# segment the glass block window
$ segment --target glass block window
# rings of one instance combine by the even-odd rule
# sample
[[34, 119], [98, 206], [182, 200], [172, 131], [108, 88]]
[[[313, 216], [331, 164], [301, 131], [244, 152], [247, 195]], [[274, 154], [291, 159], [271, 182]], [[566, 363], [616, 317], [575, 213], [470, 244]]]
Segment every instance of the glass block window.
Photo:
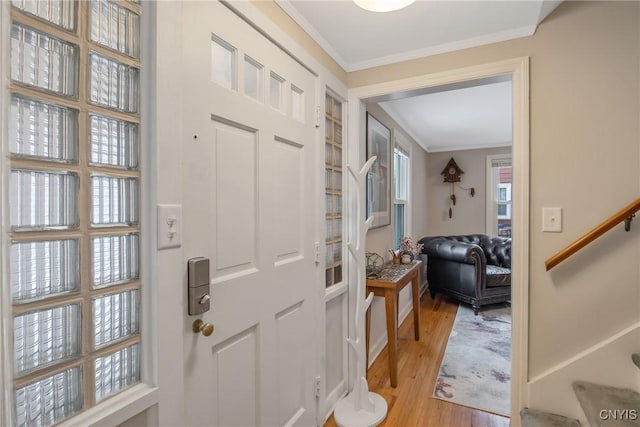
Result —
[[343, 281], [343, 220], [342, 210], [343, 196], [342, 188], [343, 176], [342, 153], [343, 142], [342, 137], [342, 102], [327, 93], [325, 100], [325, 194], [326, 249], [325, 286], [330, 287]]
[[135, 58], [139, 58], [139, 42], [138, 38], [140, 23], [140, 16], [126, 8], [106, 0], [91, 1], [91, 40], [101, 45], [118, 51], [124, 54]]
[[17, 374], [21, 374], [47, 366], [56, 361], [79, 355], [81, 351], [81, 304], [71, 304], [24, 314], [14, 318], [14, 369]]
[[93, 299], [92, 304], [92, 308], [94, 328], [94, 344], [96, 348], [115, 341], [119, 341], [139, 331], [139, 290], [136, 289], [116, 294], [106, 295]]
[[11, 100], [9, 127], [9, 139], [11, 144], [10, 149], [13, 154], [72, 163], [77, 163], [78, 143], [77, 131], [78, 127], [78, 114], [77, 110], [14, 95]]
[[18, 426], [49, 426], [59, 422], [81, 411], [84, 403], [82, 389], [83, 378], [81, 365], [80, 365], [36, 380], [15, 390], [14, 398], [15, 404], [15, 413], [14, 424]]
[[51, 229], [76, 228], [78, 224], [77, 204], [78, 200], [79, 178], [77, 174], [73, 173], [14, 169], [11, 173], [10, 182], [10, 213], [12, 230], [39, 229], [47, 228]]
[[92, 164], [119, 167], [129, 169], [136, 169], [138, 165], [138, 127], [135, 123], [131, 123], [121, 120], [98, 115], [90, 115], [90, 159]]
[[138, 198], [138, 179], [134, 178], [124, 178], [109, 176], [93, 175], [91, 179], [92, 201], [91, 222], [93, 226], [118, 225], [130, 225], [137, 224], [139, 215]]
[[92, 52], [88, 55], [90, 64], [89, 71], [90, 94], [89, 101], [99, 106], [107, 107], [129, 113], [138, 113], [139, 85], [139, 70], [110, 58]]
[[126, 347], [107, 356], [96, 358], [94, 365], [95, 377], [95, 392], [96, 400], [99, 401], [112, 394], [140, 381], [140, 351], [138, 343], [128, 347]]
[[139, 115], [141, 2], [100, 0], [74, 1], [44, 0], [11, 0], [11, 35], [9, 96], [1, 98], [9, 115], [8, 138], [9, 173], [8, 284], [12, 303], [11, 348], [5, 349], [13, 369], [12, 424], [22, 426], [49, 426], [60, 423], [141, 381], [141, 300], [143, 281], [140, 272], [140, 119]]
[[12, 80], [61, 95], [71, 97], [78, 97], [78, 46], [58, 39], [54, 37], [20, 24], [14, 23], [11, 28], [11, 76]]
[[11, 248], [11, 288], [13, 300], [18, 302], [39, 299], [79, 290], [80, 281], [79, 262], [80, 264], [79, 243], [77, 239], [25, 242], [12, 243]]
[[138, 234], [133, 234], [110, 236], [96, 237], [92, 239], [92, 267], [93, 287], [99, 287], [108, 286], [116, 284], [130, 282], [138, 279], [139, 275], [139, 238]]
[[75, 1], [43, 0], [38, 1], [30, 0], [12, 0], [12, 5], [28, 14], [30, 14], [49, 22], [66, 30], [73, 31], [76, 29], [76, 12], [77, 10]]

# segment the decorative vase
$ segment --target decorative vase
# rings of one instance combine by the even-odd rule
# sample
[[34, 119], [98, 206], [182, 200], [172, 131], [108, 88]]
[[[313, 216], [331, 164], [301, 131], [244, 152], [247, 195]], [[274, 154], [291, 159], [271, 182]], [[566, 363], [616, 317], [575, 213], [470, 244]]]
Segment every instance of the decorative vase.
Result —
[[402, 255], [401, 263], [403, 264], [407, 264], [411, 263], [412, 259], [410, 254], [406, 254]]

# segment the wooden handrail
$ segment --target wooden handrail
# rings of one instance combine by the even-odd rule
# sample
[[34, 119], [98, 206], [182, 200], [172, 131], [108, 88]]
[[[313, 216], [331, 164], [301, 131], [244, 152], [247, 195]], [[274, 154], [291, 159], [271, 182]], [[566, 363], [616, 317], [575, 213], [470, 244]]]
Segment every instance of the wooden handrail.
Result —
[[544, 262], [547, 272], [552, 268], [578, 251], [620, 223], [625, 221], [625, 229], [629, 232], [630, 222], [635, 213], [640, 210], [640, 199], [638, 199], [615, 214], [598, 226]]

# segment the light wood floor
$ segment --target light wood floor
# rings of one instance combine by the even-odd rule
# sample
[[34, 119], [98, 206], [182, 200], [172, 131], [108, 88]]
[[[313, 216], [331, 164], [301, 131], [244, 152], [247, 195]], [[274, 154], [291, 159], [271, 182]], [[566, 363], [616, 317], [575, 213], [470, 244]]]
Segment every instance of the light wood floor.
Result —
[[[390, 386], [388, 370], [388, 357], [386, 347], [368, 371], [368, 381], [370, 390], [379, 394], [388, 402], [388, 414], [381, 426], [392, 427], [472, 427], [509, 427], [509, 418], [496, 415], [433, 398], [433, 389], [457, 310], [457, 303], [439, 295], [433, 301], [427, 291], [421, 298], [420, 341], [414, 341], [412, 314], [408, 315], [399, 329], [398, 358], [398, 385], [395, 389]], [[337, 427], [332, 415], [324, 427]]]

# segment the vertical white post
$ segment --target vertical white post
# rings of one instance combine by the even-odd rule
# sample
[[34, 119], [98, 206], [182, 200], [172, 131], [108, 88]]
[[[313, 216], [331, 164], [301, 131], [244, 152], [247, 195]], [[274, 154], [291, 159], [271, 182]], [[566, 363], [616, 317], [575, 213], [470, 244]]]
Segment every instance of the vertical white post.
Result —
[[334, 418], [339, 427], [359, 426], [357, 427], [376, 426], [383, 421], [387, 413], [387, 403], [381, 396], [375, 393], [369, 392], [366, 376], [366, 326], [365, 321], [366, 311], [373, 298], [373, 293], [365, 299], [366, 285], [364, 274], [366, 267], [366, 258], [363, 250], [367, 232], [373, 220], [373, 216], [364, 220], [363, 203], [363, 194], [365, 194], [367, 173], [377, 158], [372, 156], [359, 172], [354, 171], [350, 165], [346, 165], [350, 175], [356, 182], [356, 216], [358, 220], [355, 236], [355, 242], [349, 242], [347, 246], [354, 260], [355, 267], [357, 270], [355, 310], [353, 336], [347, 339], [355, 354], [356, 360], [356, 377], [351, 392], [335, 405]]

